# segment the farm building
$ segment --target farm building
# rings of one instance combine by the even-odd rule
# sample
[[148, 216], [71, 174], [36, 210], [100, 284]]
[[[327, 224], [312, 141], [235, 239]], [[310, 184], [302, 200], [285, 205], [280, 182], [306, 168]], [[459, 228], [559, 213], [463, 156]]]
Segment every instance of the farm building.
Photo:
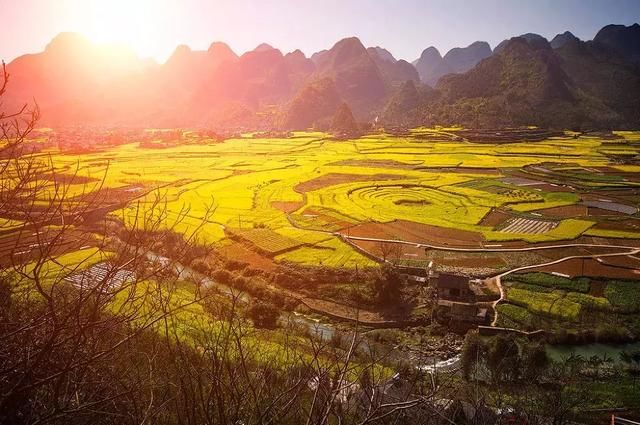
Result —
[[474, 302], [476, 297], [474, 292], [470, 286], [470, 281], [468, 277], [464, 276], [445, 273], [440, 273], [437, 282], [437, 294], [439, 300], [459, 301]]
[[445, 300], [438, 300], [438, 309], [443, 317], [455, 321], [473, 323], [485, 323], [488, 318], [488, 309], [484, 306], [474, 303], [468, 303]]

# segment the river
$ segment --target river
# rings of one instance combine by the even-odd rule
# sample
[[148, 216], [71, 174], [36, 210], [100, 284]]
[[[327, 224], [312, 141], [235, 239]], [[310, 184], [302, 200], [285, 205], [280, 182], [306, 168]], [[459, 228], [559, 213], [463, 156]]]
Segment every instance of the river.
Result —
[[607, 356], [612, 359], [614, 364], [621, 364], [620, 353], [624, 351], [636, 350], [640, 350], [640, 342], [624, 344], [612, 344], [594, 343], [582, 345], [547, 345], [546, 350], [548, 355], [552, 360], [559, 361], [567, 358], [573, 354], [582, 356], [583, 358], [587, 359], [595, 355], [600, 357]]

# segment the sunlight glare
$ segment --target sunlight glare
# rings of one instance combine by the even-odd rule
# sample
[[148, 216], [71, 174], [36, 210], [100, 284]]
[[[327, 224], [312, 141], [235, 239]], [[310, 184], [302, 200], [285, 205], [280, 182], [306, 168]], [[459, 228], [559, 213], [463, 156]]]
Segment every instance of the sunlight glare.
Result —
[[84, 20], [85, 28], [81, 31], [92, 41], [103, 44], [121, 44], [130, 48], [141, 56], [154, 56], [155, 52], [157, 32], [166, 19], [166, 5], [164, 1], [144, 0], [88, 0], [87, 15]]

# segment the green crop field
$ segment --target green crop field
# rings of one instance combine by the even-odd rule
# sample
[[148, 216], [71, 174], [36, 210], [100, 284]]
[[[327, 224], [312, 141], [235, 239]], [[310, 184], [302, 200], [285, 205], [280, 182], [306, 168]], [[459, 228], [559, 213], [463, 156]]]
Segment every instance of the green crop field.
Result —
[[[610, 142], [591, 137], [555, 137], [545, 141], [491, 144], [441, 140], [451, 129], [415, 129], [407, 137], [381, 133], [350, 140], [336, 140], [320, 132], [298, 132], [287, 138], [260, 139], [248, 135], [220, 142], [204, 139], [178, 146], [150, 148], [131, 143], [80, 154], [52, 150], [41, 153], [52, 159], [58, 174], [101, 180], [105, 183], [71, 184], [69, 193], [86, 202], [99, 190], [105, 198], [118, 197], [127, 204], [110, 213], [130, 226], [140, 225], [156, 214], [158, 205], [162, 205], [165, 227], [188, 235], [197, 232], [197, 241], [216, 245], [231, 237], [278, 261], [336, 267], [370, 266], [376, 264], [341, 240], [336, 233], [347, 234], [349, 227], [369, 223], [389, 223], [399, 220], [442, 228], [444, 232], [465, 230], [476, 233], [486, 242], [519, 241], [526, 243], [572, 240], [584, 234], [603, 237], [636, 238], [639, 232], [625, 228], [613, 230], [594, 228], [600, 218], [590, 216], [555, 218], [556, 226], [542, 233], [501, 233], [499, 224], [483, 224], [483, 220], [495, 209], [507, 211], [514, 217], [528, 217], [547, 208], [572, 206], [581, 202], [581, 195], [571, 188], [555, 184], [564, 171], [573, 182], [582, 178], [594, 182], [586, 168], [609, 167], [608, 173], [602, 180], [633, 186], [640, 184], [618, 176], [635, 170], [637, 166], [613, 164], [608, 155]], [[513, 175], [514, 170], [523, 170], [547, 186], [519, 186], [502, 180]], [[640, 147], [629, 142], [624, 150], [640, 154]], [[616, 133], [632, 142], [637, 133]]]
[[554, 289], [561, 289], [569, 291], [582, 292], [588, 292], [590, 287], [590, 282], [588, 278], [581, 278], [571, 279], [544, 273], [526, 273], [524, 274], [520, 274], [510, 275], [505, 278], [506, 281], [510, 281], [521, 282], [526, 284], [542, 286], [542, 287]]
[[636, 312], [640, 309], [640, 284], [636, 281], [609, 281], [605, 291], [605, 296], [613, 305], [622, 309], [625, 311]]
[[508, 292], [508, 300], [512, 303], [526, 308], [536, 313], [546, 314], [559, 317], [566, 320], [575, 321], [579, 316], [581, 305], [565, 297], [565, 293], [561, 291], [543, 292], [539, 292], [518, 288], [511, 288]]
[[507, 316], [520, 323], [528, 324], [528, 318], [521, 308], [524, 308], [531, 312], [554, 317], [569, 321], [576, 321], [579, 317], [580, 311], [584, 306], [602, 311], [611, 311], [612, 306], [609, 299], [585, 294], [589, 289], [589, 279], [582, 278], [572, 279], [541, 273], [531, 273], [512, 276], [505, 282], [508, 286], [507, 295], [507, 301], [514, 305], [504, 309]]

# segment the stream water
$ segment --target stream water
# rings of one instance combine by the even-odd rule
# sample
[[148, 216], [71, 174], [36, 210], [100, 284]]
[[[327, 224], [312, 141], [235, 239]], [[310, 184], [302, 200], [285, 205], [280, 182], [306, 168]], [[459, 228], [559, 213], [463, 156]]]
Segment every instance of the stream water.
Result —
[[456, 367], [460, 361], [461, 357], [461, 354], [458, 354], [448, 359], [437, 361], [431, 364], [425, 364], [416, 367], [424, 372], [431, 373], [435, 372], [439, 370], [444, 371], [450, 370]]
[[573, 354], [582, 356], [583, 358], [587, 359], [593, 356], [597, 356], [601, 357], [606, 356], [612, 359], [613, 363], [617, 364], [621, 363], [620, 357], [620, 353], [624, 351], [636, 350], [640, 349], [640, 342], [635, 343], [623, 344], [610, 344], [594, 343], [582, 345], [547, 345], [546, 350], [549, 357], [553, 360], [560, 361], [567, 358]]

